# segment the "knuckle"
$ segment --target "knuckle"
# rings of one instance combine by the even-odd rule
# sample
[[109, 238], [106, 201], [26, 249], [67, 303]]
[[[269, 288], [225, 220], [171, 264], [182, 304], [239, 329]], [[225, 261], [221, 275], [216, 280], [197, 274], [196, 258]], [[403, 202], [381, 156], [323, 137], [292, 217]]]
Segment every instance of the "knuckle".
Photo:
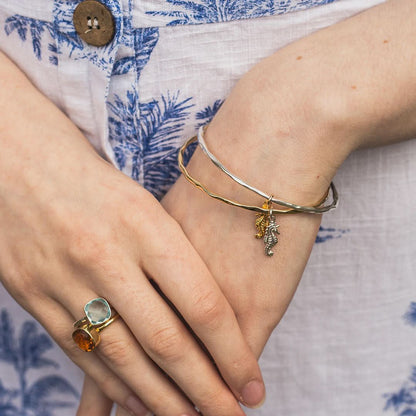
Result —
[[[120, 196], [119, 200], [119, 204], [115, 207], [114, 212], [118, 212], [120, 224], [124, 228], [129, 229], [133, 228], [140, 237], [147, 238], [150, 233], [154, 233], [159, 226], [161, 213], [158, 206], [157, 201], [153, 195], [147, 191], [139, 193], [137, 187], [130, 189], [125, 189]], [[136, 209], [133, 207], [148, 207], [151, 209]], [[122, 210], [118, 209], [121, 205], [125, 208]], [[166, 230], [160, 230], [163, 232]]]
[[174, 327], [165, 327], [158, 330], [151, 335], [148, 346], [151, 354], [164, 360], [169, 362], [176, 361], [182, 356], [183, 346], [183, 337], [178, 329]]
[[5, 274], [5, 277], [3, 281], [4, 284], [8, 289], [11, 294], [20, 304], [30, 306], [35, 298], [38, 301], [40, 294], [39, 290], [37, 286], [34, 282], [37, 280], [34, 275], [24, 271], [25, 270], [20, 270], [19, 275]]
[[116, 259], [119, 258], [120, 247], [116, 240], [115, 231], [108, 227], [103, 226], [101, 230], [94, 228], [90, 228], [86, 230], [80, 230], [71, 234], [67, 240], [68, 245], [67, 250], [69, 261], [77, 267], [81, 267], [86, 270], [100, 273], [100, 275], [109, 276], [117, 275], [117, 263]]
[[88, 229], [78, 230], [74, 230], [74, 232], [68, 239], [68, 253], [71, 259], [79, 263], [88, 264], [99, 261], [105, 254], [108, 251], [107, 244], [103, 231], [99, 232], [91, 228]]
[[218, 294], [213, 291], [208, 291], [196, 297], [194, 304], [194, 313], [195, 319], [199, 324], [212, 330], [217, 330], [221, 325], [227, 312], [225, 300]]
[[38, 253], [33, 249], [30, 260], [28, 255], [19, 255], [15, 258], [10, 257], [5, 263], [1, 262], [0, 269], [0, 280], [15, 299], [21, 304], [30, 308], [38, 302], [40, 297], [44, 297], [44, 295], [47, 279], [45, 276], [50, 271], [44, 272], [44, 266], [40, 264]]
[[97, 349], [100, 355], [104, 356], [106, 360], [112, 363], [112, 365], [118, 368], [125, 368], [131, 365], [131, 352], [134, 347], [124, 340], [110, 337], [107, 337], [103, 340], [102, 340]]

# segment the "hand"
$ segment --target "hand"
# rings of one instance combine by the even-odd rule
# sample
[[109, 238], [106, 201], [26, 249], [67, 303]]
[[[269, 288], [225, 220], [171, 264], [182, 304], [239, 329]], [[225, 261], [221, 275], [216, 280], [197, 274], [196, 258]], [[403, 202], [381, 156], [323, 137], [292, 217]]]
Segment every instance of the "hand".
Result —
[[[29, 83], [7, 59], [0, 55], [0, 114], [2, 151], [0, 157], [0, 273], [3, 284], [19, 303], [41, 322], [70, 358], [82, 368], [108, 397], [131, 411], [140, 406], [137, 396], [141, 398], [146, 408], [161, 416], [197, 415], [190, 400], [207, 415], [244, 415], [237, 401], [241, 399], [251, 405], [258, 404], [264, 393], [261, 375], [256, 360], [243, 338], [233, 311], [206, 267], [177, 224], [150, 194], [100, 158], [73, 124]], [[94, 353], [85, 353], [77, 348], [71, 338], [72, 323], [83, 316], [83, 304], [99, 296], [105, 297], [122, 316], [101, 333], [102, 342]], [[206, 347], [216, 364], [220, 373], [175, 313], [155, 291], [148, 279], [153, 279]], [[258, 380], [259, 386], [252, 395], [245, 385]], [[142, 409], [134, 413], [142, 416]]]

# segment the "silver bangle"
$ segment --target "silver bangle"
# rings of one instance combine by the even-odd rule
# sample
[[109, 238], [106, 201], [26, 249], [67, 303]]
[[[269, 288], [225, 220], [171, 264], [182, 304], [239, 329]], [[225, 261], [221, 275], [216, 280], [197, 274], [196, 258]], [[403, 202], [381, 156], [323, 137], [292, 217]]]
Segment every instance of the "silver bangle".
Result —
[[204, 137], [204, 131], [207, 126], [200, 126], [197, 137], [199, 146], [212, 162], [217, 167], [234, 181], [249, 190], [255, 193], [271, 203], [290, 208], [294, 211], [316, 214], [321, 214], [337, 207], [339, 197], [335, 186], [333, 182], [331, 182], [329, 189], [331, 189], [332, 197], [332, 202], [327, 205], [321, 205], [327, 200], [327, 196], [317, 206], [303, 206], [279, 200], [246, 183], [240, 178], [230, 172], [208, 149]]

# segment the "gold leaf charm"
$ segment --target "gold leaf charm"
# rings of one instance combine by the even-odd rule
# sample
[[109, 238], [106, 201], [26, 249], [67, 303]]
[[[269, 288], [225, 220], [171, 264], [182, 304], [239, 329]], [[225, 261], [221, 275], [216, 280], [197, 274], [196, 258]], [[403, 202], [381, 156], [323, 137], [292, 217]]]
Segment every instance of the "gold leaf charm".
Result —
[[[255, 236], [258, 240], [264, 237], [266, 230], [269, 225], [270, 217], [269, 213], [258, 213], [257, 212], [256, 217], [255, 225], [257, 229], [257, 235], [256, 233]], [[266, 201], [262, 206], [263, 209], [270, 209], [271, 205], [269, 201]]]

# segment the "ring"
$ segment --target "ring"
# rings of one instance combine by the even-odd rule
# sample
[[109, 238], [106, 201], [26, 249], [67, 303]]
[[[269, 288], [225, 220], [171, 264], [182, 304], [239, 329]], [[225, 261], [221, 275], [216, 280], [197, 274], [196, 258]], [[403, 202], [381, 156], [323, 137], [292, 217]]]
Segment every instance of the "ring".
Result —
[[108, 326], [119, 317], [118, 313], [110, 307], [109, 303], [103, 298], [97, 298], [88, 302], [84, 307], [85, 317], [75, 322], [73, 325], [75, 329], [72, 334], [72, 338], [76, 345], [82, 350], [88, 352], [92, 351], [97, 347], [100, 342], [100, 337], [99, 332]]

